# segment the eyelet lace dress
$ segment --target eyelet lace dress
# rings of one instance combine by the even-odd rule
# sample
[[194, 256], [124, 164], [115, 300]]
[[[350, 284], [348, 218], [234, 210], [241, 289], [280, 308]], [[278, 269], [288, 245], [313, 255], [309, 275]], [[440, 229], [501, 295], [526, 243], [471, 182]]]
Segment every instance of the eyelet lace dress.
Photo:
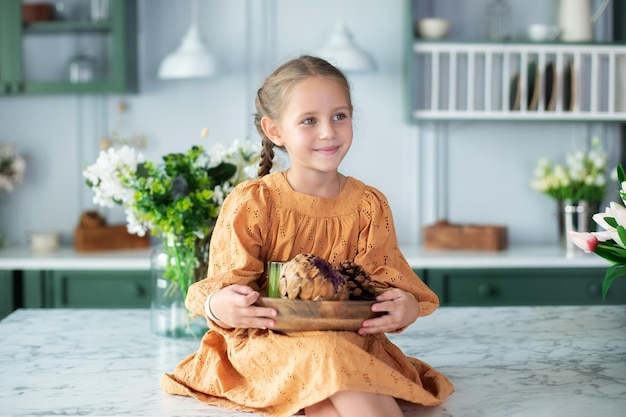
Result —
[[[194, 397], [207, 404], [270, 416], [291, 416], [339, 391], [354, 390], [388, 395], [414, 403], [429, 406], [439, 405], [453, 392], [453, 385], [446, 377], [422, 361], [406, 356], [383, 334], [360, 336], [356, 332], [312, 331], [289, 333], [256, 329], [224, 329], [209, 320], [210, 329], [204, 336], [197, 351], [179, 363], [173, 371], [162, 376], [160, 385], [167, 393]], [[282, 174], [278, 172], [239, 185], [226, 199], [211, 241], [210, 265], [206, 279], [196, 283], [189, 290], [186, 305], [193, 312], [204, 316], [204, 301], [209, 294], [231, 284], [242, 284], [263, 291], [266, 287], [264, 269], [267, 261], [286, 261], [301, 253], [313, 253], [334, 264], [349, 259], [362, 266], [374, 280], [409, 292], [419, 301], [421, 317], [432, 313], [439, 305], [438, 298], [414, 273], [399, 250], [390, 208], [384, 194], [349, 176], [338, 197], [320, 198], [293, 191]]]

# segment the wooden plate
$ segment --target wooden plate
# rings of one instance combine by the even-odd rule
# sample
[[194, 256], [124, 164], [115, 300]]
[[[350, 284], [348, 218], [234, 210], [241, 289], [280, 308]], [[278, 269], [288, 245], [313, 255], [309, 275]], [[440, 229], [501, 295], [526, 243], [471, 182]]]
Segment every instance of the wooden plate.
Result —
[[315, 301], [293, 300], [278, 298], [260, 297], [255, 305], [275, 308], [278, 312], [276, 319], [276, 326], [272, 329], [287, 332], [327, 330], [342, 331], [357, 331], [364, 320], [380, 316], [385, 313], [371, 312], [371, 306], [375, 301]]

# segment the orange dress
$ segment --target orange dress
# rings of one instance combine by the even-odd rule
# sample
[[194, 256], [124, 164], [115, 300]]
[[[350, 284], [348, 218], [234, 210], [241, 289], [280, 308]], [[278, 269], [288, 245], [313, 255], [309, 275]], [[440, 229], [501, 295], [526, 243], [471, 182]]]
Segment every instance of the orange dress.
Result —
[[[439, 405], [454, 389], [447, 378], [424, 362], [406, 356], [383, 334], [360, 336], [355, 332], [316, 331], [287, 333], [256, 329], [224, 329], [209, 321], [211, 329], [204, 336], [197, 352], [184, 359], [173, 371], [162, 376], [161, 385], [166, 393], [190, 396], [208, 404], [270, 416], [289, 416], [342, 390], [364, 391], [383, 394], [426, 406]], [[322, 198], [294, 192], [282, 174], [278, 172], [239, 185], [226, 199], [213, 234], [208, 277], [190, 286], [186, 302], [188, 310], [204, 316], [204, 301], [209, 294], [231, 284], [243, 284], [261, 290], [265, 288], [264, 267], [267, 261], [285, 261], [300, 253], [313, 253], [334, 264], [351, 258], [375, 279], [413, 294], [419, 302], [421, 316], [431, 314], [438, 306], [438, 298], [414, 273], [399, 250], [390, 208], [384, 194], [349, 176], [339, 196], [332, 198]]]

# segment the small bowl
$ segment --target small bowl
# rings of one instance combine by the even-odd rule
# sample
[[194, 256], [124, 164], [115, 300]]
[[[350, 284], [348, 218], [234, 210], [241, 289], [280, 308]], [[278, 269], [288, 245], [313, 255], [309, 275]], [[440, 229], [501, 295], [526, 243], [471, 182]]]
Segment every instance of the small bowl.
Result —
[[30, 235], [31, 247], [33, 251], [40, 252], [49, 252], [54, 251], [59, 248], [60, 234], [57, 232], [32, 232]]
[[438, 18], [426, 18], [418, 20], [415, 24], [417, 33], [420, 37], [428, 39], [439, 39], [444, 38], [447, 34], [450, 28], [451, 24], [449, 20]]
[[371, 307], [374, 301], [324, 301], [292, 300], [281, 298], [260, 297], [256, 302], [258, 306], [275, 308], [279, 313], [275, 319], [276, 325], [271, 329], [286, 332], [329, 330], [338, 331], [357, 331], [361, 326], [364, 320], [381, 316], [385, 313], [371, 312]]

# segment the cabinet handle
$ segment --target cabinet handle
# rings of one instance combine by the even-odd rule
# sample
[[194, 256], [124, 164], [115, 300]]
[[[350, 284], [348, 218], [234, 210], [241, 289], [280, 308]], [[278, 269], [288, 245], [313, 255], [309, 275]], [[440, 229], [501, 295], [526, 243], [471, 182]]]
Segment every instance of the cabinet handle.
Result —
[[18, 81], [14, 81], [16, 82], [8, 82], [3, 84], [3, 92], [11, 94], [12, 93], [19, 93], [23, 91], [23, 83]]
[[68, 288], [68, 279], [66, 276], [62, 276], [61, 281], [61, 295], [60, 299], [61, 303], [61, 306], [66, 307], [67, 307], [69, 303]]
[[147, 291], [145, 287], [144, 286], [140, 284], [136, 284], [135, 291], [136, 289], [136, 296], [139, 298], [143, 298], [147, 295]]
[[601, 286], [595, 283], [592, 283], [588, 285], [587, 290], [588, 294], [595, 296], [597, 296], [601, 294]]
[[24, 87], [22, 82], [16, 81], [17, 82], [13, 82], [12, 85], [11, 91], [14, 93], [19, 93], [23, 91]]
[[482, 296], [486, 297], [490, 297], [496, 294], [496, 292], [497, 292], [495, 287], [487, 283], [483, 283], [478, 285], [477, 289], [477, 293]]

